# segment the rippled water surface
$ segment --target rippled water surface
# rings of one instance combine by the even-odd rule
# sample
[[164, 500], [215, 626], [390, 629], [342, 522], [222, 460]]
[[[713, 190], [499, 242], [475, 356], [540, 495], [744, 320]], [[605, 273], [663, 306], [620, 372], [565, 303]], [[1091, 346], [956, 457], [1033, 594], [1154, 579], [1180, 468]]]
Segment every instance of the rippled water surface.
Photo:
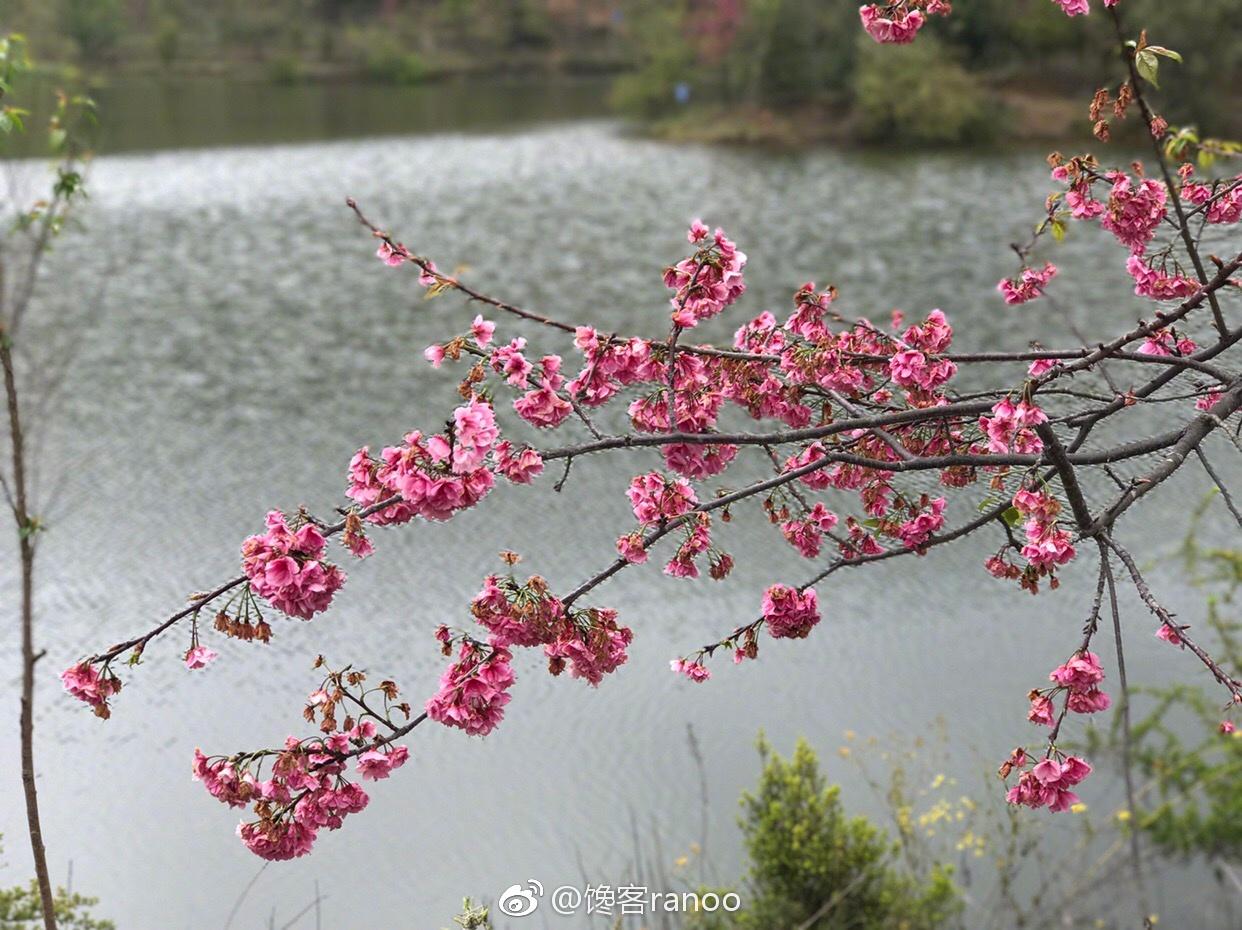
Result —
[[[551, 475], [532, 488], [500, 487], [482, 507], [451, 522], [376, 533], [377, 556], [349, 567], [350, 581], [331, 612], [309, 624], [281, 623], [271, 647], [213, 642], [223, 656], [208, 673], [188, 674], [175, 659], [187, 644], [176, 635], [152, 645], [105, 724], [59, 696], [53, 670], [150, 625], [190, 593], [236, 573], [238, 544], [270, 507], [329, 509], [339, 503], [346, 461], [362, 442], [378, 446], [413, 428], [434, 429], [452, 405], [456, 371], [434, 371], [421, 360], [423, 346], [462, 329], [474, 312], [451, 296], [425, 303], [410, 273], [383, 268], [343, 203], [349, 195], [414, 248], [514, 302], [618, 331], [659, 334], [668, 321], [660, 268], [683, 253], [685, 222], [697, 214], [725, 227], [750, 255], [749, 292], [716, 337], [762, 309], [785, 310], [792, 289], [809, 278], [838, 285], [846, 313], [947, 310], [966, 349], [1020, 347], [1036, 335], [1069, 342], [1064, 317], [1004, 308], [993, 287], [1015, 264], [1006, 247], [1037, 219], [1048, 182], [1038, 154], [893, 156], [822, 153], [788, 156], [664, 145], [625, 138], [612, 123], [588, 122], [499, 134], [446, 135], [108, 156], [96, 162], [85, 228], [66, 237], [47, 270], [40, 314], [99, 307], [82, 336], [48, 451], [43, 488], [55, 501], [40, 568], [40, 636], [49, 651], [40, 685], [41, 788], [51, 860], [126, 930], [220, 928], [260, 866], [232, 836], [237, 815], [211, 802], [189, 776], [190, 753], [269, 745], [302, 728], [300, 698], [317, 684], [310, 665], [317, 653], [398, 679], [414, 697], [431, 692], [441, 664], [430, 637], [438, 623], [465, 623], [467, 603], [503, 545], [521, 551], [528, 567], [566, 591], [606, 562], [627, 515], [622, 487], [654, 454], [578, 462], [563, 494], [551, 494]], [[671, 581], [653, 567], [623, 573], [596, 593], [637, 629], [630, 662], [599, 689], [544, 674], [535, 655], [518, 657], [519, 680], [503, 727], [483, 741], [433, 725], [416, 730], [409, 766], [373, 791], [371, 807], [303, 860], [266, 867], [240, 906], [233, 927], [280, 926], [322, 889], [325, 927], [442, 927], [463, 895], [492, 897], [514, 881], [566, 882], [623, 880], [639, 834], [659, 837], [667, 859], [700, 838], [700, 789], [686, 741], [691, 724], [704, 757], [711, 810], [707, 848], [721, 879], [740, 869], [734, 799], [757, 775], [753, 739], [761, 727], [782, 752], [805, 734], [858, 809], [877, 808], [853, 767], [835, 754], [844, 730], [910, 740], [947, 718], [957, 775], [969, 782], [1026, 735], [1024, 695], [1074, 644], [1094, 571], [1088, 558], [1070, 568], [1062, 591], [1033, 598], [988, 579], [979, 563], [999, 538], [836, 576], [820, 590], [826, 621], [806, 643], [765, 645], [763, 659], [696, 688], [668, 673], [667, 659], [755, 614], [763, 585], [812, 574], [791, 549], [747, 514], [720, 534], [739, 564], [728, 583]], [[1095, 337], [1136, 316], [1115, 244], [1082, 231], [1061, 262], [1065, 315]], [[1202, 487], [1182, 479], [1132, 513], [1121, 535], [1151, 557], [1174, 549]], [[0, 819], [13, 876], [26, 868], [16, 766], [6, 766]], [[1127, 602], [1133, 677], [1150, 677], [1163, 657], [1148, 615]], [[1163, 595], [1192, 619], [1204, 600], [1172, 571], [1155, 571]], [[1089, 785], [1091, 806], [1107, 812], [1120, 796], [1108, 774]], [[0, 629], [9, 677], [17, 676], [13, 624]], [[499, 333], [565, 344], [502, 319]], [[7, 614], [14, 589], [9, 559], [0, 570]], [[2, 758], [16, 759], [11, 726], [0, 730]], [[4, 719], [18, 713], [9, 689]]]

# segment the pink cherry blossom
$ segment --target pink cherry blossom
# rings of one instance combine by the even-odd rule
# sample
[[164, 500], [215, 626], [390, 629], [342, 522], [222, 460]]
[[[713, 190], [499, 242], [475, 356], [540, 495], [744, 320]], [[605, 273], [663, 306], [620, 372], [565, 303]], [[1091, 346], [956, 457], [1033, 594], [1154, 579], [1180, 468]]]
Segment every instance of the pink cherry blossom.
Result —
[[711, 676], [710, 670], [699, 661], [690, 661], [683, 658], [670, 661], [670, 668], [676, 673], [683, 675], [693, 682], [699, 683], [709, 680]]
[[865, 30], [876, 42], [887, 44], [908, 44], [914, 41], [915, 36], [925, 23], [925, 16], [918, 10], [903, 11], [897, 10], [888, 16], [884, 16], [882, 7], [878, 4], [869, 4], [860, 7], [860, 17]]
[[218, 653], [203, 645], [194, 645], [184, 655], [184, 663], [187, 669], [196, 670], [205, 668], [218, 657]]
[[448, 726], [463, 729], [470, 735], [487, 735], [503, 720], [504, 708], [511, 698], [508, 692], [515, 679], [510, 665], [511, 655], [508, 650], [498, 647], [485, 648], [464, 641], [457, 660], [441, 676], [439, 690], [427, 702], [425, 708], [429, 718]]
[[81, 662], [63, 671], [60, 677], [66, 692], [75, 698], [93, 707], [96, 715], [106, 719], [109, 715], [108, 699], [119, 691], [121, 687], [120, 680], [112, 675], [103, 673], [93, 663]]
[[484, 348], [488, 346], [492, 341], [496, 326], [494, 322], [485, 320], [481, 315], [477, 315], [472, 322], [471, 329], [471, 334], [479, 347]]
[[689, 482], [682, 478], [670, 480], [656, 472], [634, 477], [626, 493], [630, 501], [635, 516], [641, 524], [645, 525], [676, 518], [692, 510], [697, 503], [696, 495]]
[[323, 560], [326, 546], [324, 536], [314, 523], [308, 522], [295, 529], [291, 528], [281, 512], [273, 510], [267, 516], [267, 532], [247, 538], [242, 545], [242, 565], [252, 591], [267, 600], [277, 609], [291, 616], [307, 619], [328, 608], [335, 593], [345, 583], [345, 574], [334, 565]]
[[1041, 296], [1048, 283], [1058, 272], [1057, 267], [1049, 261], [1042, 269], [1025, 268], [1017, 279], [1003, 279], [998, 285], [998, 289], [1004, 297], [1006, 303], [1012, 305], [1022, 304]]
[[805, 638], [820, 620], [817, 597], [814, 589], [807, 589], [803, 592], [782, 584], [774, 584], [765, 591], [762, 606], [762, 614], [770, 634], [775, 638]]

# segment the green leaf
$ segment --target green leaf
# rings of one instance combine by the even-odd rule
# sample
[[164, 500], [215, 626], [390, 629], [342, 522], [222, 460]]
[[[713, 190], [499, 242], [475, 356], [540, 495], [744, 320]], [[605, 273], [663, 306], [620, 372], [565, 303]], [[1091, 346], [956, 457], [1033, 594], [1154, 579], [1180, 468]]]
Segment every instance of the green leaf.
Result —
[[1149, 49], [1144, 49], [1135, 55], [1135, 65], [1139, 76], [1155, 87], [1159, 87], [1157, 79], [1159, 64], [1157, 56]]
[[1159, 46], [1150, 45], [1144, 50], [1164, 57], [1165, 57], [1180, 63], [1183, 61], [1182, 56], [1177, 52], [1173, 50]]
[[1022, 523], [1022, 517], [1020, 511], [1015, 507], [1010, 507], [1000, 515], [1002, 519], [1009, 527], [1016, 527]]

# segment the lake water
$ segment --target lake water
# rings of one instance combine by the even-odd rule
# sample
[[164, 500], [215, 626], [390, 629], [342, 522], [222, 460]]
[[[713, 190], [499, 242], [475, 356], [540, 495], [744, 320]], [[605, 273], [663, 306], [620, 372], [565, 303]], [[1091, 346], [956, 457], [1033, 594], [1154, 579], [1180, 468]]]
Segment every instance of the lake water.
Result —
[[[655, 453], [580, 461], [560, 496], [548, 476], [531, 488], [500, 487], [482, 507], [445, 525], [416, 525], [375, 534], [377, 555], [357, 565], [332, 611], [310, 623], [282, 622], [270, 648], [212, 640], [222, 657], [207, 673], [186, 673], [175, 656], [187, 643], [175, 634], [153, 644], [104, 723], [61, 695], [53, 674], [80, 656], [152, 625], [190, 593], [237, 573], [237, 546], [272, 507], [328, 510], [338, 502], [350, 453], [437, 425], [451, 408], [457, 372], [426, 366], [421, 348], [463, 328], [476, 311], [451, 296], [425, 303], [411, 273], [383, 268], [343, 201], [349, 195], [412, 247], [513, 302], [625, 332], [661, 334], [668, 322], [660, 269], [685, 251], [684, 228], [694, 215], [725, 227], [749, 254], [749, 291], [714, 336], [768, 307], [781, 313], [801, 281], [835, 282], [846, 313], [947, 311], [966, 350], [1072, 340], [1049, 308], [1006, 309], [993, 287], [1014, 265], [1006, 246], [1036, 221], [1049, 185], [1039, 154], [775, 154], [665, 145], [630, 138], [607, 119], [516, 126], [472, 120], [470, 107], [416, 128], [449, 132], [101, 156], [94, 166], [84, 228], [66, 236], [45, 272], [41, 317], [90, 315], [46, 449], [42, 487], [53, 500], [40, 564], [39, 637], [49, 654], [40, 684], [38, 726], [41, 795], [51, 865], [127, 930], [221, 928], [260, 867], [232, 834], [239, 815], [212, 802], [188, 774], [195, 746], [214, 753], [271, 744], [302, 730], [301, 698], [318, 683], [310, 665], [318, 653], [393, 677], [417, 700], [433, 690], [442, 662], [430, 638], [438, 623], [466, 624], [468, 601], [504, 546], [565, 592], [608, 561], [618, 529], [631, 525], [623, 492], [628, 476], [655, 463]], [[523, 654], [505, 724], [483, 741], [428, 724], [410, 740], [411, 764], [373, 790], [370, 809], [321, 841], [311, 858], [264, 868], [236, 912], [234, 928], [282, 926], [321, 890], [323, 928], [443, 927], [464, 895], [492, 898], [513, 882], [624, 882], [638, 833], [669, 861], [701, 838], [700, 787], [686, 739], [692, 725], [704, 760], [710, 811], [707, 848], [716, 877], [732, 879], [741, 867], [735, 799], [758, 775], [753, 741], [761, 728], [782, 753], [805, 734], [855, 810], [880, 810], [854, 765], [837, 757], [844, 731], [911, 742], [945, 717], [952, 745], [951, 771], [972, 793], [1007, 750], [1029, 738], [1024, 695], [1075, 646], [1095, 568], [1086, 556], [1067, 571], [1061, 591], [1032, 598], [985, 576], [980, 561], [1001, 542], [991, 536], [926, 557], [837, 574], [818, 590], [826, 619], [805, 643], [764, 643], [761, 659], [695, 687], [668, 672], [668, 659], [754, 615], [762, 588], [776, 579], [796, 583], [814, 572], [757, 519], [757, 504], [720, 535], [739, 565], [728, 583], [672, 581], [655, 566], [624, 572], [595, 593], [636, 629], [630, 662], [598, 689], [544, 674], [537, 656]], [[1075, 229], [1075, 246], [1061, 251], [1066, 314], [1095, 338], [1138, 315], [1113, 241]], [[1118, 535], [1150, 559], [1173, 552], [1204, 486], [1188, 474], [1136, 508]], [[1204, 680], [1195, 664], [1154, 640], [1152, 618], [1131, 598], [1125, 604], [1132, 678]], [[5, 765], [0, 822], [12, 882], [27, 872], [17, 765]], [[1171, 567], [1152, 571], [1163, 597], [1195, 624], [1205, 601]], [[1120, 803], [1119, 781], [1105, 770], [1084, 793], [1102, 817]], [[361, 121], [305, 136], [391, 132], [401, 121]], [[565, 350], [555, 338], [500, 318], [498, 333]], [[1186, 884], [1161, 891], [1161, 914], [1187, 913]], [[8, 679], [17, 677], [15, 624], [0, 625]], [[15, 587], [7, 547], [0, 572], [8, 615]], [[1231, 528], [1211, 512], [1205, 536], [1227, 542]], [[167, 144], [163, 128], [134, 130], [142, 144]], [[2, 728], [0, 754], [15, 761], [14, 727]], [[17, 719], [15, 688], [3, 696], [4, 719]], [[963, 519], [974, 503], [958, 500], [950, 514]], [[1216, 463], [1237, 477], [1236, 457]]]

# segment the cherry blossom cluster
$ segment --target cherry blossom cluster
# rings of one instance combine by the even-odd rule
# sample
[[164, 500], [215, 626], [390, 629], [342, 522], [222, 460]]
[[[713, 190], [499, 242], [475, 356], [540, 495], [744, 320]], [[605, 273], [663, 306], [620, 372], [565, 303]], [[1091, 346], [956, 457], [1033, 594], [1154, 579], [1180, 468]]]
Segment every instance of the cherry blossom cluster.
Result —
[[1019, 774], [1017, 783], [1008, 790], [1006, 798], [1009, 803], [1034, 808], [1045, 807], [1054, 812], [1069, 811], [1080, 799], [1071, 789], [1092, 773], [1092, 767], [1084, 759], [1056, 751], [1037, 761], [1021, 749], [1017, 749], [1002, 766], [1000, 772], [1002, 779], [1006, 779], [1016, 770]]
[[429, 718], [446, 726], [460, 728], [470, 735], [487, 736], [503, 718], [504, 707], [510, 700], [509, 690], [515, 681], [509, 650], [499, 645], [486, 646], [463, 636], [458, 657], [442, 674], [437, 692], [427, 701], [425, 709]]
[[307, 738], [289, 737], [281, 748], [226, 756], [206, 756], [196, 748], [191, 773], [217, 801], [235, 809], [251, 806], [257, 819], [240, 823], [237, 833], [250, 851], [266, 860], [287, 860], [309, 854], [320, 830], [339, 830], [347, 816], [364, 810], [370, 797], [352, 775], [362, 780], [383, 780], [408, 760], [408, 749], [378, 736], [380, 726], [392, 734], [398, 730], [392, 719], [398, 714], [409, 720], [410, 706], [398, 700], [398, 689], [392, 681], [385, 681], [375, 688], [364, 688], [367, 676], [363, 672], [348, 669], [329, 673], [321, 686], [309, 695], [304, 715], [308, 722], [318, 722], [321, 735]]
[[283, 512], [272, 510], [266, 516], [267, 532], [249, 537], [242, 544], [242, 567], [252, 591], [289, 616], [307, 619], [328, 608], [335, 594], [344, 584], [347, 576], [337, 566], [324, 560], [326, 541], [319, 527], [312, 522], [305, 522], [295, 528], [290, 527]]
[[[486, 577], [482, 589], [471, 604], [471, 613], [489, 633], [489, 641], [495, 648], [524, 647], [543, 647], [551, 675], [558, 675], [567, 669], [572, 677], [582, 679], [594, 686], [627, 661], [627, 648], [633, 637], [631, 629], [616, 624], [617, 612], [606, 608], [571, 609], [550, 592], [544, 579], [536, 575], [520, 585], [512, 575]], [[517, 558], [508, 552], [505, 559], [512, 562]]]
[[65, 690], [68, 694], [92, 707], [96, 716], [106, 720], [110, 716], [109, 698], [121, 691], [121, 680], [106, 667], [102, 668], [89, 662], [80, 662], [63, 671], [60, 677]]
[[1050, 673], [1049, 678], [1056, 685], [1052, 689], [1034, 690], [1028, 695], [1030, 702], [1028, 720], [1039, 725], [1054, 727], [1056, 720], [1055, 700], [1059, 695], [1064, 694], [1064, 710], [1079, 714], [1089, 714], [1106, 710], [1112, 705], [1109, 696], [1098, 687], [1105, 676], [1098, 656], [1092, 652], [1083, 650]]
[[[1018, 782], [1006, 793], [1008, 803], [1035, 808], [1046, 807], [1054, 812], [1067, 811], [1080, 800], [1071, 790], [1092, 772], [1090, 764], [1080, 757], [1065, 754], [1056, 748], [1055, 742], [1066, 713], [1091, 714], [1106, 710], [1111, 704], [1110, 697], [1098, 687], [1105, 676], [1098, 656], [1084, 647], [1050, 673], [1051, 688], [1032, 690], [1029, 694], [1028, 720], [1037, 725], [1049, 727], [1052, 731], [1044, 758], [1038, 762], [1022, 748], [1017, 748], [1001, 766], [1000, 777], [1006, 781], [1015, 770], [1019, 772]], [[1063, 698], [1059, 713], [1056, 704], [1058, 698]]]
[[1187, 203], [1204, 208], [1204, 219], [1206, 223], [1216, 225], [1238, 223], [1242, 218], [1242, 174], [1233, 177], [1219, 180], [1211, 184], [1188, 180], [1193, 176], [1194, 170], [1192, 165], [1187, 164], [1180, 169], [1179, 174], [1183, 182], [1181, 196]]
[[1047, 416], [1039, 406], [1026, 398], [1020, 399], [1016, 404], [1007, 396], [994, 405], [990, 416], [981, 416], [978, 424], [985, 437], [988, 450], [994, 453], [1014, 452], [1023, 453], [1040, 453], [1043, 448], [1043, 443], [1034, 428], [1047, 421]]
[[998, 289], [1002, 294], [1006, 303], [1012, 305], [1017, 305], [1025, 303], [1043, 295], [1045, 288], [1058, 271], [1057, 267], [1051, 262], [1046, 262], [1042, 269], [1026, 268], [1015, 279], [1003, 279], [998, 285]]
[[[435, 521], [447, 520], [460, 511], [474, 506], [490, 492], [495, 482], [494, 472], [483, 462], [495, 448], [498, 431], [490, 405], [473, 397], [469, 402], [453, 411], [453, 432], [425, 436], [417, 430], [406, 435], [402, 444], [383, 448], [378, 459], [371, 458], [368, 447], [361, 448], [350, 462], [346, 495], [366, 509], [391, 498], [393, 503], [370, 514], [366, 519], [377, 525], [402, 524], [416, 516]], [[538, 465], [533, 463], [514, 470], [521, 478], [538, 470]], [[508, 458], [513, 456], [511, 446], [502, 451]]]
[[[1090, 11], [1090, 7], [1089, 0], [1053, 0], [1068, 16], [1088, 15]], [[1116, 6], [1119, 0], [1103, 0], [1104, 7], [1111, 7]]]
[[1034, 490], [1023, 487], [1013, 497], [1013, 511], [1021, 522], [1025, 533], [1025, 544], [1020, 547], [1013, 545], [1027, 564], [1023, 569], [1008, 561], [1004, 550], [988, 559], [986, 564], [987, 570], [997, 578], [1017, 579], [1021, 586], [1032, 593], [1037, 593], [1040, 579], [1048, 577], [1053, 588], [1059, 586], [1055, 570], [1072, 560], [1076, 555], [1071, 532], [1062, 525], [1059, 518], [1062, 508], [1061, 503], [1045, 489]]
[[951, 4], [945, 0], [899, 0], [895, 2], [866, 4], [860, 7], [860, 16], [864, 29], [875, 41], [885, 44], [908, 44], [914, 41], [915, 37], [926, 21], [928, 15], [948, 15], [951, 11]]
[[[1068, 184], [1068, 189], [1054, 198], [1063, 198], [1069, 217], [1076, 220], [1096, 220], [1130, 251], [1125, 267], [1134, 281], [1136, 295], [1159, 301], [1183, 300], [1192, 296], [1201, 288], [1201, 282], [1188, 274], [1170, 256], [1171, 248], [1152, 253], [1150, 247], [1158, 232], [1170, 218], [1170, 189], [1162, 182], [1142, 176], [1142, 164], [1134, 163], [1131, 173], [1119, 171], [1100, 172], [1094, 160], [1087, 155], [1066, 161], [1054, 154], [1052, 178]], [[1186, 203], [1202, 209], [1204, 222], [1210, 224], [1235, 224], [1242, 218], [1242, 176], [1209, 184], [1193, 181], [1193, 165], [1185, 164], [1176, 172], [1181, 186], [1174, 192]], [[1107, 194], [1095, 197], [1095, 186], [1107, 184]]]
[[683, 329], [694, 327], [701, 321], [717, 315], [744, 293], [743, 271], [748, 257], [718, 228], [710, 237], [708, 227], [697, 219], [692, 225], [687, 237], [690, 243], [698, 247], [695, 254], [669, 267], [664, 274], [665, 285], [675, 293], [670, 299], [673, 308], [672, 319], [674, 325]]

